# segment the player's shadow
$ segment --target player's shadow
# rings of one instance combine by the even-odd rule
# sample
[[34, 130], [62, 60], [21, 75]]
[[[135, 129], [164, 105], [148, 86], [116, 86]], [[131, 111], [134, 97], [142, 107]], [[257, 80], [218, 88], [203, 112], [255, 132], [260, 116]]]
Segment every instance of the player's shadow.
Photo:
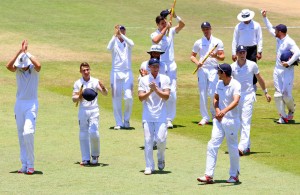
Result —
[[[229, 187], [239, 185], [243, 184], [242, 183], [241, 181], [234, 183], [227, 183], [226, 180], [214, 180], [214, 183], [212, 184], [208, 184], [204, 182], [201, 182], [197, 185], [209, 185], [218, 184], [222, 184], [221, 187]], [[224, 185], [225, 184], [227, 185]]]
[[[143, 146], [138, 147], [141, 149], [139, 150], [144, 150], [146, 148]], [[157, 147], [153, 147], [153, 150], [157, 150]], [[168, 149], [167, 146], [166, 149]]]
[[[243, 156], [247, 156], [255, 154], [259, 154], [272, 153], [270, 152], [262, 152], [264, 151], [260, 152], [255, 152], [251, 151], [251, 152], [243, 155]], [[225, 154], [228, 154], [228, 151], [225, 151]]]
[[[152, 170], [152, 174], [168, 174], [173, 173], [171, 171], [167, 171], [163, 170], [162, 171], [158, 170], [154, 170], [153, 172]], [[138, 172], [144, 173], [144, 170], [142, 170]]]
[[174, 128], [178, 128], [187, 127], [183, 125], [178, 125], [174, 124], [173, 127]]
[[18, 172], [18, 170], [9, 172], [10, 173], [25, 174], [26, 175], [41, 175], [44, 173], [41, 171], [35, 170], [33, 174], [19, 173]]
[[[192, 121], [193, 124], [197, 124], [198, 126], [199, 121]], [[213, 125], [213, 123], [211, 122], [207, 122], [209, 123], [205, 125]], [[201, 126], [200, 124], [199, 126]]]
[[[136, 130], [134, 129], [136, 128], [132, 127], [127, 128], [121, 127], [122, 128], [118, 130]], [[111, 130], [115, 130], [113, 125], [112, 127], [108, 128]], [[118, 131], [117, 129], [116, 131]]]
[[[108, 164], [102, 163], [98, 163], [94, 165], [90, 164], [86, 165], [81, 165], [84, 167], [105, 167], [110, 165]], [[80, 162], [76, 162], [73, 164], [80, 165]]]
[[[280, 124], [281, 125], [286, 125], [291, 124], [296, 125], [300, 125], [300, 122], [296, 122], [295, 120], [289, 120], [288, 123]], [[263, 118], [261, 119], [268, 120], [273, 120], [274, 123], [277, 123], [278, 119], [279, 118]]]

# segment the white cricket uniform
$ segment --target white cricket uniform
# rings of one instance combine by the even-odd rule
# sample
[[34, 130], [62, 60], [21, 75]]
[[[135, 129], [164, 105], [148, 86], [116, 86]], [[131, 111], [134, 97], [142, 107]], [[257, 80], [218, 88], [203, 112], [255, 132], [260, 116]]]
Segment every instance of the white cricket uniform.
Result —
[[[82, 161], [88, 160], [89, 162], [91, 156], [100, 156], [100, 146], [99, 123], [99, 110], [97, 97], [92, 101], [88, 101], [84, 99], [80, 102], [79, 107], [78, 118], [80, 130], [79, 135], [80, 146], [82, 158]], [[83, 92], [86, 88], [90, 88], [97, 92], [99, 88], [102, 90], [99, 84], [99, 80], [92, 77], [91, 76], [89, 81], [85, 81], [82, 77], [74, 83], [73, 92], [79, 92], [82, 85]]]
[[112, 91], [112, 97], [113, 107], [115, 120], [117, 126], [123, 126], [122, 117], [122, 91], [124, 94], [125, 107], [124, 110], [124, 120], [129, 122], [132, 111], [133, 99], [132, 93], [133, 87], [133, 76], [131, 68], [131, 61], [132, 49], [134, 45], [133, 41], [125, 36], [125, 35], [121, 34], [121, 36], [124, 41], [122, 43], [117, 37], [113, 36], [106, 48], [112, 52], [112, 69], [111, 73], [110, 80]]
[[262, 31], [261, 27], [259, 23], [253, 20], [250, 20], [252, 21], [248, 24], [243, 23], [245, 22], [241, 22], [235, 26], [234, 33], [233, 32], [232, 51], [232, 55], [236, 55], [236, 49], [238, 45], [242, 45], [248, 47], [257, 45], [257, 52], [262, 52], [263, 46], [262, 47], [263, 42], [262, 35]]
[[34, 136], [36, 125], [36, 119], [38, 111], [38, 97], [37, 93], [38, 89], [39, 76], [38, 72], [34, 69], [34, 65], [31, 64], [28, 70], [25, 71], [20, 68], [17, 68], [16, 73], [17, 87], [16, 102], [14, 110], [17, 127], [18, 131], [18, 135], [20, 148], [20, 159], [22, 163], [22, 167], [34, 168]]
[[241, 67], [237, 64], [237, 61], [231, 64], [232, 70], [232, 77], [241, 83], [241, 95], [238, 107], [240, 115], [241, 123], [241, 132], [239, 146], [239, 150], [243, 151], [250, 147], [250, 131], [253, 109], [253, 105], [256, 100], [256, 96], [254, 87], [253, 86], [253, 76], [259, 73], [258, 65], [254, 62], [246, 59], [246, 63]]
[[[171, 86], [170, 96], [167, 102], [167, 120], [169, 120], [173, 121], [176, 115], [176, 110], [177, 90], [177, 65], [175, 61], [174, 54], [174, 39], [176, 32], [175, 27], [173, 27], [169, 29], [169, 35], [164, 35], [161, 41], [158, 43], [161, 47], [162, 51], [166, 52], [160, 56], [160, 62], [162, 62], [166, 64], [167, 68], [167, 73], [166, 75], [170, 78]], [[160, 32], [157, 28], [157, 30], [151, 34], [151, 40], [159, 34], [160, 34]], [[153, 45], [157, 43], [152, 42]]]
[[[294, 53], [291, 59], [287, 63], [290, 65], [300, 57], [300, 51], [294, 40], [290, 38], [288, 34], [282, 39], [276, 38], [277, 43], [276, 48], [277, 57], [276, 58], [276, 62], [273, 74], [273, 76], [275, 91], [274, 97], [278, 112], [282, 117], [286, 118], [287, 116], [285, 109], [286, 105], [288, 110], [294, 112], [294, 100], [292, 96], [292, 91], [294, 79], [294, 66], [290, 66], [286, 69], [281, 63], [280, 57], [283, 52], [289, 50]], [[263, 19], [266, 26], [269, 32], [275, 37], [275, 30], [269, 20], [265, 16]]]
[[[240, 119], [239, 112], [237, 106], [231, 110], [227, 112], [220, 122], [215, 118], [213, 120], [213, 126], [211, 140], [208, 142], [207, 151], [206, 169], [205, 174], [206, 175], [213, 177], [217, 159], [218, 150], [225, 136], [226, 140], [230, 159], [230, 167], [229, 172], [230, 176], [236, 176], [240, 169], [239, 163], [238, 140], [238, 131], [240, 124]], [[239, 82], [232, 78], [229, 84], [226, 87], [221, 79], [217, 84], [215, 93], [219, 95], [219, 106], [220, 110], [221, 110], [228, 106], [233, 100], [233, 95], [240, 95], [241, 90], [241, 86]]]
[[[151, 170], [154, 170], [155, 166], [153, 158], [153, 141], [155, 137], [157, 144], [157, 151], [158, 149], [157, 155], [158, 161], [163, 161], [165, 158], [165, 154], [167, 134], [167, 128], [166, 124], [167, 120], [167, 114], [166, 101], [161, 98], [154, 92], [152, 92], [147, 99], [143, 101], [143, 112], [142, 117], [144, 132], [145, 147], [144, 149], [146, 165], [147, 168], [151, 168]], [[139, 84], [138, 91], [150, 92], [150, 88], [149, 86], [150, 82], [155, 82], [159, 89], [163, 90], [166, 89], [170, 89], [170, 80], [167, 76], [162, 74], [158, 74], [156, 78], [153, 77], [151, 73], [141, 78]]]
[[[218, 65], [218, 59], [209, 57], [201, 68], [199, 68], [197, 73], [198, 77], [198, 86], [200, 97], [200, 113], [203, 118], [207, 121], [211, 120], [210, 119], [207, 108], [208, 102], [208, 98], [209, 96], [211, 100], [210, 107], [210, 111], [213, 117], [215, 114], [215, 110], [213, 106], [213, 102], [214, 94], [216, 88], [215, 88], [218, 81], [218, 77], [216, 68]], [[202, 61], [205, 56], [214, 46], [218, 44], [217, 48], [215, 49], [216, 53], [218, 51], [223, 51], [224, 47], [223, 42], [219, 39], [211, 35], [210, 39], [208, 41], [206, 37], [203, 37], [195, 42], [192, 51], [193, 53], [197, 53], [199, 57], [199, 61]]]

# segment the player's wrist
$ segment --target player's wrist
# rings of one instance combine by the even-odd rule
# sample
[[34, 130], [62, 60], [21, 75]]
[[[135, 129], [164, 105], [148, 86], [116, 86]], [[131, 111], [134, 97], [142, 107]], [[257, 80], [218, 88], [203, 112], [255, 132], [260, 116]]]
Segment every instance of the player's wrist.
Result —
[[264, 91], [265, 95], [268, 94], [268, 91], [266, 87], [263, 91]]
[[177, 22], [180, 22], [182, 20], [181, 17], [180, 18], [177, 14], [176, 18]]

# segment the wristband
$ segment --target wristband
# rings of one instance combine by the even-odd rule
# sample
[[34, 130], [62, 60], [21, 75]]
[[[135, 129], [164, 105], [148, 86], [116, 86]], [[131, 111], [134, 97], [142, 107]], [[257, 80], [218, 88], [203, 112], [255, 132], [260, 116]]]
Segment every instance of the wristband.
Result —
[[176, 18], [177, 22], [180, 22], [181, 20], [181, 19], [178, 15]]
[[264, 89], [266, 90], [263, 90], [266, 95], [268, 92], [267, 88]]
[[26, 52], [27, 57], [30, 59], [32, 56], [33, 55], [28, 52]]

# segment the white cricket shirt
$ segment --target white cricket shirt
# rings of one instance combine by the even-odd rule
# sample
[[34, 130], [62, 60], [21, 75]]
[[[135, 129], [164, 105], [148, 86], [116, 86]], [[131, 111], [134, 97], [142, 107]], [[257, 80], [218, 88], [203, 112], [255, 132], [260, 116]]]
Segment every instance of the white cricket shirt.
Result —
[[38, 98], [37, 92], [38, 90], [39, 75], [37, 71], [34, 69], [34, 65], [32, 63], [29, 67], [29, 69], [25, 71], [20, 68], [17, 68], [16, 71], [17, 90], [17, 92], [16, 96], [17, 100], [37, 100]]

